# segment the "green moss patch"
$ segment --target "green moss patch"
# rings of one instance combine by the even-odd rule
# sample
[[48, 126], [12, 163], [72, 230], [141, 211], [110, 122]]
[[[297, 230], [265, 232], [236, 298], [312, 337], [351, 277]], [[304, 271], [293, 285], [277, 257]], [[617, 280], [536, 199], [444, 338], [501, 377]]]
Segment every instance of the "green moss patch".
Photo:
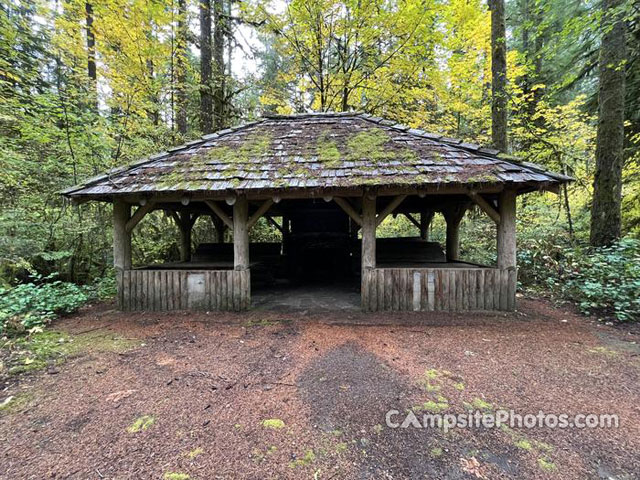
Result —
[[546, 472], [553, 472], [557, 470], [557, 465], [556, 467], [555, 463], [548, 459], [543, 457], [539, 457], [537, 461], [538, 465], [540, 469]]
[[1, 402], [0, 403], [0, 415], [17, 413], [26, 409], [33, 401], [35, 397], [32, 393], [21, 393], [16, 395], [8, 397]]
[[316, 461], [316, 456], [313, 450], [310, 449], [305, 452], [304, 456], [293, 461], [289, 463], [289, 467], [292, 468], [301, 467], [306, 466]]
[[435, 458], [441, 457], [443, 454], [443, 449], [440, 447], [432, 447], [430, 451], [430, 455]]
[[436, 401], [430, 400], [420, 405], [414, 407], [413, 410], [414, 412], [424, 411], [432, 413], [439, 413], [448, 409], [449, 407], [449, 403], [445, 401]]
[[163, 480], [189, 480], [190, 478], [189, 474], [174, 472], [165, 472], [163, 476]]
[[529, 451], [533, 448], [531, 442], [526, 439], [521, 439], [517, 441], [514, 444], [516, 447], [524, 450]]
[[204, 450], [201, 448], [199, 447], [192, 450], [186, 454], [187, 457], [192, 460], [204, 453]]
[[285, 422], [280, 419], [275, 418], [271, 419], [267, 419], [262, 421], [262, 426], [266, 428], [273, 429], [277, 429], [275, 430], [281, 429], [285, 427]]
[[155, 422], [155, 417], [148, 415], [144, 415], [139, 417], [135, 420], [133, 424], [127, 427], [127, 433], [137, 433], [143, 431], [145, 431], [151, 427]]
[[47, 330], [27, 336], [8, 340], [2, 347], [11, 351], [7, 364], [9, 374], [17, 374], [42, 369], [49, 365], [62, 363], [66, 357], [80, 355], [86, 352], [122, 352], [134, 348], [139, 342], [134, 339], [128, 339], [103, 331], [96, 331], [75, 335], [53, 330]]

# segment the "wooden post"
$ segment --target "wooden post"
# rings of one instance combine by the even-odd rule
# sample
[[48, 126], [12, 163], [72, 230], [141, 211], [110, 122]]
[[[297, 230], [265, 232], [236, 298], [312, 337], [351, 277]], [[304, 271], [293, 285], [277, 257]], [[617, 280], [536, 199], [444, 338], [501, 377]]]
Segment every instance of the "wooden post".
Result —
[[446, 255], [447, 261], [455, 261], [459, 260], [459, 226], [466, 209], [466, 205], [457, 205], [454, 207], [443, 211], [447, 226], [446, 229]]
[[290, 245], [291, 225], [290, 218], [286, 215], [282, 215], [282, 251], [284, 256], [290, 253]]
[[376, 265], [376, 197], [369, 194], [364, 194], [362, 206], [362, 218], [363, 222], [362, 229], [362, 270], [369, 269], [374, 269]]
[[131, 216], [131, 205], [119, 200], [114, 200], [113, 205], [113, 244], [114, 266], [117, 273], [121, 273], [122, 271], [131, 269], [132, 262], [131, 259], [131, 233], [127, 230], [126, 226]]
[[246, 270], [249, 266], [249, 248], [248, 225], [248, 202], [246, 196], [239, 196], [233, 206], [234, 248], [234, 269], [238, 271]]
[[429, 228], [432, 221], [434, 215], [434, 211], [422, 211], [420, 214], [420, 238], [423, 240], [429, 240]]
[[215, 243], [224, 243], [224, 234], [226, 227], [223, 221], [216, 214], [211, 217], [214, 228], [214, 239]]
[[119, 309], [127, 309], [124, 299], [129, 294], [125, 290], [124, 280], [126, 271], [130, 270], [132, 265], [131, 256], [131, 234], [127, 227], [127, 223], [130, 219], [131, 215], [131, 205], [119, 200], [113, 200], [113, 254], [117, 285], [117, 305]]
[[504, 190], [499, 197], [499, 211], [501, 219], [500, 223], [497, 228], [497, 238], [498, 268], [508, 268], [516, 266], [516, 192], [513, 190]]
[[186, 212], [180, 215], [180, 222], [179, 226], [180, 230], [180, 261], [185, 262], [189, 262], [191, 259], [191, 240], [192, 228], [193, 224], [191, 221], [190, 214]]
[[376, 264], [376, 228], [377, 224], [376, 211], [376, 197], [370, 193], [365, 193], [362, 204], [362, 241], [361, 264], [361, 304], [364, 311], [376, 310], [372, 306], [377, 304], [375, 282], [373, 282]]
[[498, 205], [500, 216], [500, 222], [497, 226], [497, 243], [498, 267], [501, 271], [500, 294], [500, 310], [515, 310], [515, 296], [517, 279], [516, 272], [516, 192], [513, 190], [505, 190], [499, 195]]

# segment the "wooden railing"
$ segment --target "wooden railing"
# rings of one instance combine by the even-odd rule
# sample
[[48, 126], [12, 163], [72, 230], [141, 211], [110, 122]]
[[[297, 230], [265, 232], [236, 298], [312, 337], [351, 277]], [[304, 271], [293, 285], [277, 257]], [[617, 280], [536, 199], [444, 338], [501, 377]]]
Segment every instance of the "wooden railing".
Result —
[[516, 269], [478, 268], [376, 268], [365, 270], [362, 277], [362, 309], [368, 311], [471, 311], [494, 310], [513, 311], [515, 307], [515, 298], [517, 274]]
[[227, 270], [125, 270], [118, 275], [118, 306], [122, 311], [161, 311], [184, 310], [213, 311], [240, 311], [250, 308], [250, 271], [247, 269], [241, 271]]

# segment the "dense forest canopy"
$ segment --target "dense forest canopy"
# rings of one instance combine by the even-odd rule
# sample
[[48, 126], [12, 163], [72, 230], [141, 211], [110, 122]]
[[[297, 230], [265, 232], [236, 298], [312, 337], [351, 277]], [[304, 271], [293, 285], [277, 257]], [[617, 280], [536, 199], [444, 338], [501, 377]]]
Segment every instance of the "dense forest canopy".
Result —
[[[567, 273], [566, 261], [575, 264], [588, 256], [587, 244], [608, 245], [623, 237], [632, 242], [640, 233], [640, 3], [633, 0], [367, 0], [28, 0], [3, 0], [0, 13], [0, 281], [9, 286], [55, 272], [65, 280], [87, 284], [110, 276], [111, 206], [99, 204], [67, 205], [57, 192], [88, 177], [221, 128], [256, 118], [266, 112], [363, 111], [463, 140], [497, 145], [508, 152], [576, 178], [558, 195], [534, 194], [519, 201], [522, 281], [555, 283], [549, 272], [559, 267], [559, 277]], [[157, 221], [144, 221], [134, 239], [134, 259], [145, 262], [177, 255], [177, 237], [172, 220], [154, 212]], [[495, 252], [489, 224], [477, 211], [467, 217], [462, 252], [479, 261], [490, 261]], [[399, 234], [412, 229], [399, 218], [382, 225], [380, 234]], [[604, 237], [592, 234], [617, 209], [621, 217]], [[251, 234], [264, 239], [275, 235], [265, 222]], [[635, 244], [619, 247], [634, 263], [640, 249]], [[194, 234], [195, 241], [210, 234], [201, 226]], [[594, 199], [594, 178], [603, 182]], [[621, 155], [611, 155], [619, 142]], [[593, 226], [592, 209], [599, 210]], [[498, 124], [505, 130], [496, 139]], [[502, 18], [504, 39], [498, 27]]]

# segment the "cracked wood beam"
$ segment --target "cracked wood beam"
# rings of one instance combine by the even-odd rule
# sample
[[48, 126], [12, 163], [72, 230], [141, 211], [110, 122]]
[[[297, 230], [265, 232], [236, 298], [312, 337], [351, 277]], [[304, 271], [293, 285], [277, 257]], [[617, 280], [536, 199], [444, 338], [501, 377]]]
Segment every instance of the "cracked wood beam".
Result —
[[204, 203], [223, 221], [225, 225], [231, 229], [233, 229], [233, 221], [215, 201], [208, 200], [204, 200]]
[[398, 195], [388, 204], [376, 218], [376, 226], [379, 226], [382, 221], [398, 207], [407, 197], [407, 195]]
[[474, 191], [466, 193], [469, 197], [479, 207], [498, 225], [500, 224], [501, 220], [500, 214], [480, 195]]
[[333, 200], [347, 215], [361, 227], [362, 227], [363, 223], [363, 219], [356, 211], [349, 202], [349, 201], [344, 198], [340, 197], [334, 197]]
[[273, 205], [274, 201], [273, 199], [268, 199], [262, 203], [254, 213], [248, 220], [248, 228], [250, 229], [269, 209]]
[[148, 213], [154, 209], [155, 205], [155, 201], [148, 201], [145, 205], [138, 207], [136, 211], [127, 222], [125, 226], [127, 233], [131, 233], [135, 227], [144, 217]]

